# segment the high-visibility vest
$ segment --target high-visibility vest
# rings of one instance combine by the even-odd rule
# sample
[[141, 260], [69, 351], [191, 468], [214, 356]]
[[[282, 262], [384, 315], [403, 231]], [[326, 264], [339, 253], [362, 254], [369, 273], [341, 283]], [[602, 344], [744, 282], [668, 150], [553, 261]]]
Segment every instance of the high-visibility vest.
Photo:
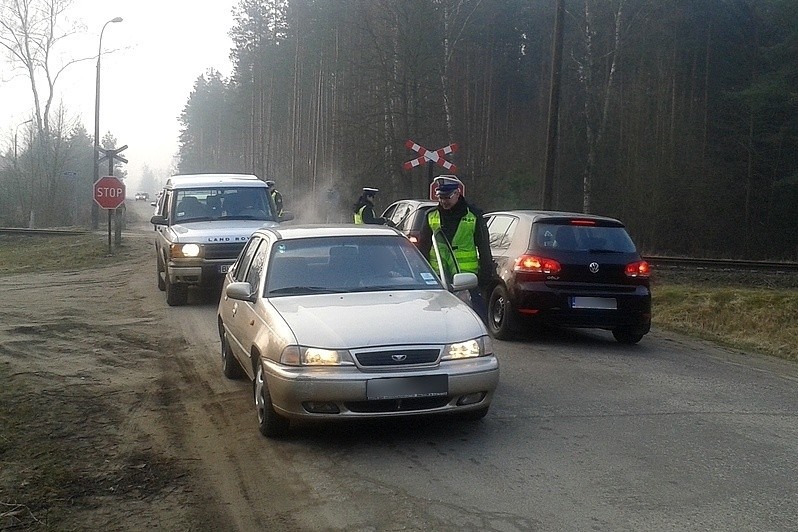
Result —
[[363, 205], [359, 210], [354, 213], [354, 223], [357, 224], [364, 224], [363, 217], [363, 211], [366, 207], [368, 205]]
[[[477, 218], [469, 209], [460, 221], [453, 239], [451, 243], [460, 272], [478, 273], [479, 266], [477, 249], [474, 240]], [[440, 212], [436, 209], [432, 209], [428, 215], [428, 221], [433, 233], [441, 228]], [[444, 258], [443, 262], [446, 271], [452, 275], [457, 272], [455, 265], [451, 263], [449, 256]], [[437, 272], [438, 270], [438, 258], [434, 245], [430, 251], [430, 263]]]

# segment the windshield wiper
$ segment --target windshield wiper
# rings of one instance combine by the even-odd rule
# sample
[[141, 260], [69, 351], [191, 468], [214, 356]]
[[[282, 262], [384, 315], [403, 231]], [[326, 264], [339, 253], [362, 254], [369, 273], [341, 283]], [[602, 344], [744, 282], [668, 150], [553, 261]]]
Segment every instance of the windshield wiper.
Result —
[[345, 291], [343, 290], [324, 287], [312, 286], [292, 286], [269, 290], [269, 295], [291, 294], [292, 295], [314, 294], [335, 293], [340, 293]]
[[589, 249], [588, 251], [591, 253], [622, 253], [621, 251], [608, 249]]

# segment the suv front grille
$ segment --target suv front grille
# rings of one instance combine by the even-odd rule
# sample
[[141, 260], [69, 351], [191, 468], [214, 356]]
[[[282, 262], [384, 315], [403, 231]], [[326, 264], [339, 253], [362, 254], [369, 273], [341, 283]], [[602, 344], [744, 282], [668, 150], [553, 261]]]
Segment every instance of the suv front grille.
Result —
[[365, 366], [399, 366], [423, 364], [429, 364], [437, 362], [440, 353], [440, 349], [394, 349], [396, 350], [354, 353], [360, 365]]
[[210, 260], [219, 259], [236, 259], [247, 242], [237, 242], [235, 243], [207, 244], [205, 246], [205, 258]]

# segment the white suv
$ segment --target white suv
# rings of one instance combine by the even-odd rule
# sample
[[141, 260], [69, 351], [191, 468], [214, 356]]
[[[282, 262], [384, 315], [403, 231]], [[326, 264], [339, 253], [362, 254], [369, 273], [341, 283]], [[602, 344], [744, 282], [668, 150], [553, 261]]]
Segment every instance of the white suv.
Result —
[[209, 289], [221, 283], [228, 268], [233, 263], [253, 232], [260, 227], [276, 226], [278, 222], [292, 219], [293, 215], [287, 212], [279, 217], [265, 183], [254, 175], [236, 174], [198, 174], [173, 176], [168, 180], [156, 205], [155, 215], [150, 219], [156, 231], [157, 288], [165, 292], [169, 306], [184, 305], [187, 301], [188, 287], [192, 285]]

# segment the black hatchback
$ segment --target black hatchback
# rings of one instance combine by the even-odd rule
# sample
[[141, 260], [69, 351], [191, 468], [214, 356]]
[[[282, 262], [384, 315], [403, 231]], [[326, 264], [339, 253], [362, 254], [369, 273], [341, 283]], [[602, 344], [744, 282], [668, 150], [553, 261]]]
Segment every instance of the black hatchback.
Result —
[[514, 210], [485, 214], [493, 257], [497, 265], [498, 282], [489, 296], [488, 311], [488, 329], [494, 338], [507, 339], [524, 326], [540, 323], [564, 327], [597, 328], [610, 330], [618, 342], [632, 344], [639, 342], [650, 329], [651, 317], [650, 266], [642, 258], [620, 220], [602, 216], [550, 211]]

